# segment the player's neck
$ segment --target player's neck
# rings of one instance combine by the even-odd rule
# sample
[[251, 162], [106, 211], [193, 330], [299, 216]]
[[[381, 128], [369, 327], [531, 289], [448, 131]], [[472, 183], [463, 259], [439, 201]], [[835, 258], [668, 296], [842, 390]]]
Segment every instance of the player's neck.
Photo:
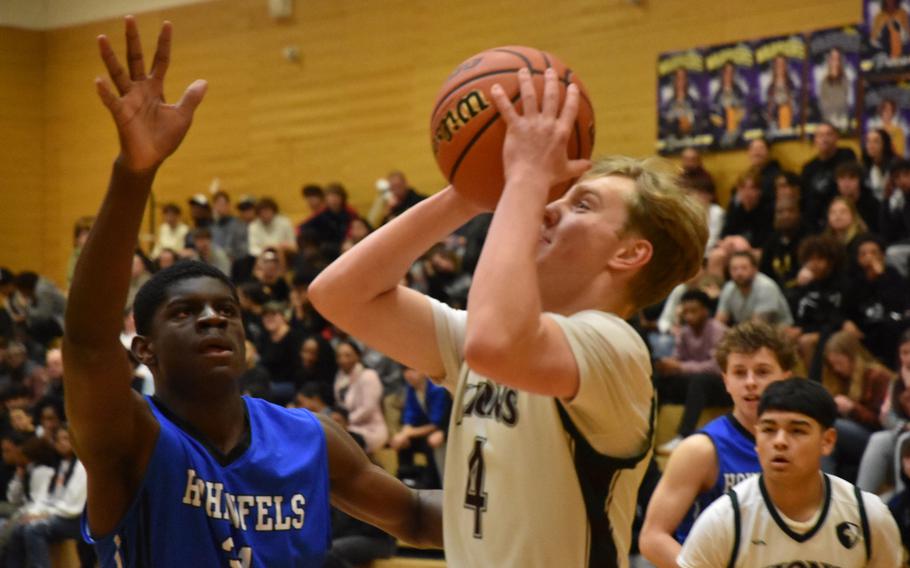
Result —
[[793, 521], [804, 522], [813, 518], [825, 499], [825, 486], [823, 474], [817, 470], [808, 475], [789, 479], [773, 479], [765, 476], [764, 481], [768, 494], [775, 507], [784, 515]]
[[226, 455], [238, 444], [243, 437], [245, 428], [244, 407], [244, 402], [237, 392], [218, 397], [213, 397], [202, 403], [195, 400], [165, 392], [159, 392], [156, 396], [165, 406], [181, 420], [190, 426], [217, 450]]
[[756, 430], [757, 417], [751, 417], [735, 406], [732, 413], [737, 422], [742, 426], [754, 437]]

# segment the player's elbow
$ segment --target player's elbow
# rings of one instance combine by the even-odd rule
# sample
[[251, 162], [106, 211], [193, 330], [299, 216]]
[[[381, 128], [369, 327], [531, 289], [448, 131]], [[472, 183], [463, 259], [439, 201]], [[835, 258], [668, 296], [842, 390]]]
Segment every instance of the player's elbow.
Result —
[[675, 544], [676, 542], [671, 535], [659, 529], [652, 524], [646, 518], [638, 539], [638, 544], [641, 555], [650, 562], [659, 568], [676, 567], [675, 559], [676, 555], [673, 550], [666, 550], [667, 538]]
[[511, 349], [507, 342], [488, 333], [473, 333], [469, 332], [466, 336], [464, 347], [465, 360], [469, 368], [481, 375], [494, 379], [498, 378], [502, 368], [508, 368], [508, 360]]

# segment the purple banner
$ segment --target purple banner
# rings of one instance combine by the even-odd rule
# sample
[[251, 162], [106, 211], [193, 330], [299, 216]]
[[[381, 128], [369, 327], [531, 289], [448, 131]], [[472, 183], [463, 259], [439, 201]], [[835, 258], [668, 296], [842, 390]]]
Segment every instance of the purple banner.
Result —
[[746, 146], [751, 139], [762, 136], [762, 120], [759, 112], [758, 87], [758, 71], [756, 67], [752, 45], [746, 41], [704, 49], [705, 67], [708, 76], [709, 110], [709, 119], [714, 145], [718, 149], [730, 149]]
[[823, 30], [812, 33], [809, 40], [808, 101], [808, 114], [806, 124], [806, 134], [812, 134], [821, 122], [828, 122], [845, 135], [855, 133], [857, 125], [856, 88], [859, 71], [861, 35], [856, 25], [833, 29]]
[[770, 141], [792, 139], [801, 136], [801, 123], [804, 117], [802, 105], [803, 95], [803, 78], [806, 56], [806, 43], [803, 36], [797, 34], [760, 40], [753, 43], [756, 61], [759, 71], [759, 99], [765, 124], [765, 137]]
[[706, 77], [704, 69], [704, 59], [701, 50], [693, 49], [684, 51], [661, 54], [658, 59], [658, 151], [665, 154], [679, 153], [685, 147], [692, 146], [702, 148], [710, 146], [712, 141], [706, 118]]
[[862, 58], [862, 70], [872, 74], [898, 73], [910, 70], [910, 0], [864, 0], [864, 23], [866, 32]]
[[907, 157], [908, 143], [908, 133], [910, 133], [910, 83], [874, 83], [864, 82], [864, 92], [863, 133], [876, 129], [882, 129], [889, 134], [897, 156]]

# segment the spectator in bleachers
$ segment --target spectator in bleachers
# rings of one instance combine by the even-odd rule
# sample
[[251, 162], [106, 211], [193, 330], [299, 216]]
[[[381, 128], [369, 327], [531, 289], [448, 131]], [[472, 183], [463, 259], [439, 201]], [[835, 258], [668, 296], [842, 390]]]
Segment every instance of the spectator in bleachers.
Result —
[[310, 214], [298, 227], [302, 226], [322, 212], [325, 207], [325, 193], [320, 185], [312, 184], [306, 184], [301, 187], [301, 195], [309, 208]]
[[880, 418], [883, 430], [872, 433], [861, 459], [856, 484], [860, 489], [878, 494], [886, 485], [893, 484], [898, 491], [904, 488], [901, 480], [893, 478], [894, 464], [900, 437], [910, 430], [910, 332], [904, 332], [900, 338], [898, 353], [899, 368], [897, 376], [889, 385], [884, 402], [881, 407]]
[[737, 183], [735, 198], [729, 205], [724, 226], [721, 233], [721, 237], [738, 236], [745, 238], [753, 249], [759, 249], [767, 239], [770, 234], [773, 217], [773, 204], [763, 199], [758, 173], [752, 169], [740, 177]]
[[884, 244], [878, 236], [867, 234], [856, 238], [845, 307], [845, 315], [849, 319], [843, 328], [851, 331], [863, 340], [864, 345], [881, 361], [891, 360], [897, 347], [897, 340], [903, 330], [910, 326], [907, 311], [910, 306], [910, 289], [907, 282], [895, 268], [885, 263]]
[[172, 249], [168, 248], [163, 248], [154, 261], [154, 269], [156, 272], [170, 267], [180, 260], [178, 253]]
[[901, 534], [901, 538], [905, 552], [905, 556], [910, 554], [910, 437], [903, 438], [897, 453], [899, 456], [898, 467], [898, 477], [902, 480], [904, 489], [893, 497], [888, 503], [889, 509], [897, 522]]
[[45, 356], [44, 373], [47, 382], [47, 386], [43, 398], [45, 402], [55, 404], [58, 408], [62, 408], [63, 400], [63, 379], [64, 369], [61, 349], [55, 347], [47, 350]]
[[801, 357], [809, 373], [809, 378], [818, 380], [820, 360], [816, 360], [817, 346], [824, 345], [826, 338], [841, 328], [845, 321], [845, 298], [847, 290], [844, 247], [835, 237], [824, 235], [812, 235], [803, 240], [799, 248], [800, 269], [797, 275], [797, 285], [791, 291], [789, 296], [794, 322], [790, 334], [797, 339]]
[[330, 343], [319, 335], [312, 334], [305, 337], [300, 347], [300, 364], [297, 369], [297, 374], [294, 381], [298, 388], [307, 384], [319, 384], [322, 397], [327, 405], [331, 406], [335, 403], [334, 394], [334, 382], [338, 370], [335, 352]]
[[30, 508], [46, 500], [53, 482], [55, 471], [51, 464], [56, 463], [55, 452], [52, 445], [42, 439], [17, 432], [11, 432], [4, 435], [0, 441], [3, 461], [15, 467], [15, 472], [7, 487], [6, 500], [10, 506], [8, 518], [0, 527], [0, 555], [5, 559], [8, 552], [8, 546], [10, 539], [22, 518], [27, 515]]
[[859, 236], [868, 232], [868, 227], [856, 208], [853, 202], [842, 196], [837, 196], [829, 204], [827, 215], [827, 221], [824, 233], [837, 239], [849, 254], [853, 251], [855, 240]]
[[750, 165], [750, 170], [756, 172], [759, 182], [762, 198], [769, 206], [773, 206], [775, 199], [775, 180], [782, 171], [782, 169], [778, 161], [772, 158], [770, 154], [770, 147], [768, 141], [762, 138], [757, 138], [749, 142], [747, 150], [747, 155]]
[[196, 259], [200, 261], [215, 267], [227, 276], [230, 275], [231, 262], [225, 251], [219, 246], [213, 242], [213, 235], [212, 230], [208, 227], [201, 227], [195, 229], [191, 232]]
[[20, 342], [14, 341], [7, 345], [5, 353], [0, 361], [0, 389], [13, 385], [24, 388], [25, 395], [31, 400], [31, 385], [38, 380], [38, 376], [42, 371], [41, 366], [29, 358], [26, 346]]
[[237, 287], [239, 304], [241, 308], [241, 314], [246, 338], [250, 341], [258, 348], [265, 339], [266, 333], [262, 321], [262, 307], [266, 303], [267, 299], [260, 284], [254, 281], [241, 284]]
[[233, 282], [242, 283], [251, 279], [254, 266], [257, 258], [250, 251], [250, 238], [249, 233], [250, 225], [257, 219], [256, 208], [256, 199], [248, 195], [242, 195], [236, 204], [237, 218], [240, 222], [244, 233], [244, 240], [246, 251], [246, 255], [233, 259], [230, 277]]
[[450, 306], [460, 309], [465, 309], [468, 289], [470, 285], [470, 277], [459, 270], [457, 257], [454, 252], [450, 250], [440, 242], [424, 255], [423, 272], [426, 279], [428, 295]]
[[799, 175], [793, 172], [787, 171], [781, 171], [775, 179], [775, 201], [784, 198], [794, 199], [801, 203], [801, 179]]
[[26, 271], [18, 274], [15, 279], [16, 292], [12, 302], [16, 309], [16, 313], [13, 318], [27, 333], [31, 340], [41, 345], [46, 345], [52, 340], [63, 335], [63, 317], [66, 305], [66, 298], [57, 286], [50, 280], [30, 271]]
[[57, 433], [63, 423], [62, 416], [62, 412], [56, 403], [45, 401], [36, 405], [37, 411], [36, 413], [38, 425], [35, 431], [36, 435], [52, 443], [56, 440]]
[[775, 281], [768, 276], [759, 272], [755, 256], [750, 252], [735, 252], [730, 259], [728, 268], [731, 279], [724, 285], [719, 299], [716, 318], [727, 326], [759, 319], [773, 324], [792, 325], [793, 318], [787, 302]]
[[403, 172], [395, 170], [388, 174], [387, 179], [389, 188], [388, 193], [387, 210], [381, 224], [384, 224], [401, 214], [409, 208], [423, 200], [426, 196], [419, 193], [409, 185]]
[[332, 512], [332, 540], [331, 547], [324, 560], [322, 568], [355, 568], [370, 565], [374, 560], [392, 557], [396, 549], [395, 539], [381, 530], [367, 523], [361, 521], [333, 507]]
[[272, 398], [272, 381], [268, 370], [260, 363], [260, 359], [258, 351], [255, 345], [248, 338], [245, 342], [245, 361], [246, 369], [239, 378], [242, 394], [249, 396], [268, 400]]
[[89, 216], [85, 216], [78, 219], [74, 224], [73, 249], [67, 261], [66, 276], [66, 287], [69, 288], [74, 270], [82, 249], [89, 236], [94, 217]]
[[341, 253], [345, 252], [362, 240], [374, 230], [367, 220], [358, 216], [351, 219], [348, 234], [341, 246]]
[[910, 276], [910, 268], [907, 263], [910, 258], [910, 160], [898, 159], [892, 165], [890, 177], [891, 182], [886, 190], [881, 210], [880, 225], [882, 234], [889, 246], [886, 252], [886, 258], [889, 264], [893, 265], [906, 277]]
[[277, 203], [271, 197], [263, 197], [256, 202], [255, 209], [257, 217], [248, 225], [248, 248], [251, 255], [258, 257], [268, 248], [273, 248], [285, 255], [296, 253], [297, 249], [296, 237], [292, 226], [288, 218], [280, 214]]
[[704, 167], [701, 154], [695, 147], [686, 147], [681, 153], [681, 170], [680, 179], [683, 185], [687, 187], [697, 186], [709, 189], [712, 194], [716, 191], [716, 186], [713, 177]]
[[338, 370], [334, 384], [334, 394], [337, 405], [345, 409], [348, 414], [348, 430], [362, 437], [366, 453], [372, 453], [383, 447], [388, 439], [388, 429], [383, 415], [382, 404], [383, 388], [382, 383], [376, 371], [365, 367], [361, 362], [361, 350], [352, 340], [341, 340], [336, 347], [336, 355]]
[[[451, 398], [445, 388], [431, 383], [425, 375], [414, 369], [406, 368], [403, 374], [407, 387], [406, 398], [401, 420], [402, 428], [390, 440], [390, 447], [398, 452], [399, 478], [412, 481], [409, 485], [427, 489], [441, 488], [444, 467], [441, 462], [444, 455], [445, 435], [451, 410]], [[427, 467], [422, 474], [415, 469], [414, 457], [415, 453], [423, 453], [427, 460]]]
[[257, 259], [253, 274], [255, 281], [259, 283], [267, 301], [272, 301], [286, 303], [290, 301], [290, 288], [284, 277], [284, 271], [283, 259], [275, 248], [266, 248]]
[[300, 233], [307, 229], [312, 230], [315, 238], [321, 245], [332, 251], [332, 256], [338, 256], [341, 246], [348, 233], [352, 219], [357, 217], [357, 213], [347, 203], [348, 196], [344, 187], [338, 183], [331, 183], [326, 186], [325, 193], [325, 205], [320, 212], [316, 214], [308, 221], [300, 226]]
[[126, 307], [130, 308], [137, 292], [150, 278], [155, 269], [153, 262], [139, 249], [136, 249], [131, 267], [131, 274], [127, 299]]
[[81, 535], [81, 525], [80, 521], [87, 497], [87, 475], [84, 467], [74, 453], [68, 429], [64, 427], [59, 430], [54, 441], [58, 462], [48, 488], [46, 498], [28, 507], [20, 517], [8, 543], [7, 558], [9, 567], [26, 566], [36, 568], [51, 568], [50, 547], [53, 543], [68, 539], [79, 539]]
[[15, 323], [12, 316], [10, 303], [11, 297], [15, 289], [15, 276], [10, 270], [4, 267], [0, 267], [0, 340], [10, 340], [14, 339], [15, 331]]
[[896, 157], [890, 134], [885, 129], [877, 128], [868, 131], [864, 139], [862, 154], [862, 160], [864, 172], [864, 181], [878, 202], [885, 201], [885, 189], [888, 183], [890, 169]]
[[838, 166], [835, 173], [838, 195], [847, 200], [852, 204], [870, 231], [877, 233], [880, 213], [880, 203], [874, 196], [869, 188], [864, 184], [862, 167], [856, 162], [845, 162]]
[[189, 226], [181, 221], [181, 210], [178, 204], [172, 203], [168, 203], [162, 206], [162, 214], [163, 222], [159, 227], [156, 236], [155, 245], [151, 253], [153, 259], [157, 258], [160, 253], [163, 249], [167, 248], [177, 251], [184, 250], [186, 237], [190, 229]]
[[333, 412], [331, 405], [325, 400], [322, 385], [316, 382], [305, 382], [297, 391], [292, 402], [288, 406], [292, 408], [303, 408], [315, 414], [320, 414], [331, 417]]
[[210, 228], [214, 222], [212, 209], [208, 198], [205, 194], [199, 193], [194, 195], [187, 201], [190, 208], [190, 217], [192, 221], [192, 226], [186, 237], [183, 249], [190, 249], [194, 248], [195, 229]]
[[785, 294], [790, 289], [796, 285], [796, 277], [799, 270], [798, 247], [807, 234], [800, 215], [798, 199], [787, 196], [775, 200], [774, 231], [763, 246], [759, 270], [773, 279]]
[[294, 276], [290, 292], [291, 314], [290, 325], [304, 335], [317, 334], [321, 333], [329, 323], [319, 314], [309, 300], [308, 287], [317, 274], [310, 272], [297, 272]]
[[682, 179], [685, 189], [704, 206], [709, 234], [705, 249], [707, 255], [717, 244], [724, 226], [726, 212], [721, 206], [716, 203], [716, 197], [712, 181], [710, 186], [706, 180], [697, 178], [692, 180]]
[[212, 204], [214, 212], [214, 220], [211, 226], [213, 242], [226, 253], [231, 262], [243, 258], [248, 255], [247, 227], [244, 222], [232, 214], [230, 196], [224, 190], [219, 190], [212, 196]]
[[681, 301], [683, 325], [677, 338], [672, 356], [655, 360], [655, 381], [660, 403], [686, 404], [675, 438], [658, 448], [659, 453], [670, 453], [687, 436], [694, 432], [700, 414], [706, 406], [728, 406], [732, 403], [724, 387], [719, 366], [715, 358], [715, 349], [728, 328], [710, 315], [710, 298], [701, 290], [689, 290], [683, 294]]
[[802, 211], [808, 227], [810, 231], [817, 232], [823, 228], [826, 213], [829, 202], [837, 193], [837, 187], [835, 173], [837, 166], [845, 162], [856, 161], [855, 153], [851, 149], [838, 146], [839, 136], [837, 130], [831, 124], [822, 122], [817, 128], [814, 134], [814, 146], [817, 153], [815, 157], [805, 164], [802, 173]]
[[296, 389], [294, 381], [299, 372], [300, 362], [299, 354], [303, 340], [302, 335], [290, 327], [284, 311], [288, 308], [284, 303], [268, 301], [262, 308], [262, 323], [266, 333], [263, 341], [257, 347], [260, 358], [260, 363], [269, 373], [271, 381], [271, 399], [277, 403], [283, 405], [291, 400]]
[[880, 414], [889, 386], [895, 374], [877, 361], [861, 344], [856, 336], [848, 332], [840, 331], [831, 336], [825, 345], [822, 383], [834, 398], [840, 415], [835, 424], [837, 436], [834, 452], [823, 459], [823, 469], [851, 482], [855, 481], [859, 464], [871, 434], [881, 428]]

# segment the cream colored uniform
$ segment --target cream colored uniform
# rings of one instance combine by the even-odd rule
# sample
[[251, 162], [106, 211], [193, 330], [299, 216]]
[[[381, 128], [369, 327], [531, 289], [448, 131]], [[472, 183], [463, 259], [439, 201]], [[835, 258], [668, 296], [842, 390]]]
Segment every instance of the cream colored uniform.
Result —
[[763, 487], [762, 476], [756, 476], [739, 483], [730, 491], [736, 495], [735, 503], [729, 493], [718, 499], [698, 517], [677, 560], [680, 568], [721, 568], [726, 567], [747, 568], [808, 567], [823, 566], [833, 568], [896, 568], [901, 565], [902, 546], [897, 526], [888, 509], [877, 496], [860, 490], [840, 478], [819, 473], [824, 476], [826, 490], [824, 500], [815, 517], [803, 523], [787, 518], [774, 506]]
[[[438, 342], [446, 373], [443, 382], [453, 394], [453, 407], [448, 435], [444, 495], [444, 541], [448, 564], [455, 567], [550, 568], [626, 567], [638, 489], [648, 463], [651, 449], [653, 396], [649, 353], [639, 335], [620, 317], [597, 311], [584, 311], [569, 317], [549, 314], [564, 331], [579, 368], [579, 393], [569, 402], [522, 392], [486, 379], [468, 369], [462, 357], [467, 313], [432, 301]], [[597, 480], [593, 487], [579, 480]], [[559, 405], [566, 411], [561, 419]]]

